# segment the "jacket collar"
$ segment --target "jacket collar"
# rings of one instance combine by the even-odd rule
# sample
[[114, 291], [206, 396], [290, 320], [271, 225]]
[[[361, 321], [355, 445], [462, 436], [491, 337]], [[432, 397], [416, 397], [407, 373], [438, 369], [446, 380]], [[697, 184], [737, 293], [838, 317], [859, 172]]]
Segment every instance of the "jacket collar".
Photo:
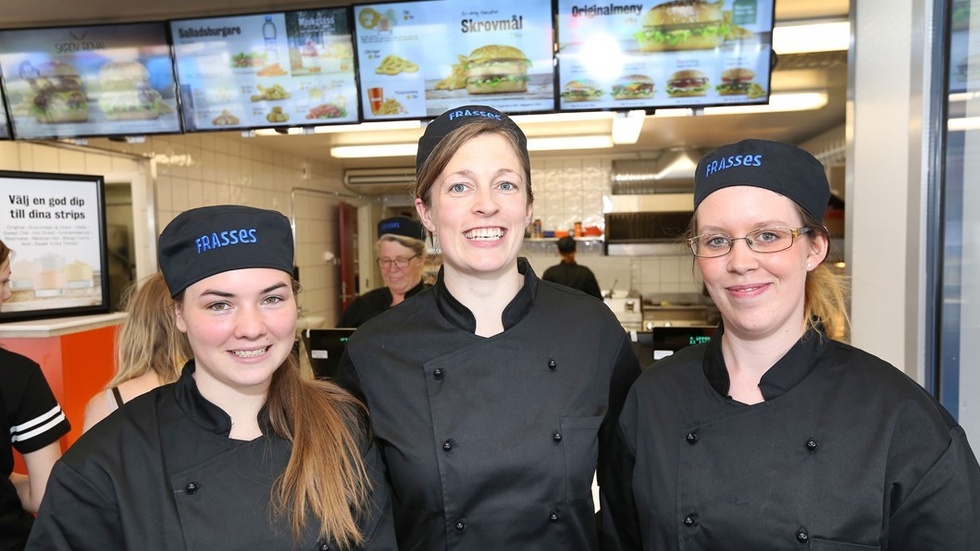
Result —
[[[210, 432], [227, 437], [230, 433], [232, 423], [229, 415], [223, 410], [203, 397], [198, 388], [193, 375], [196, 369], [195, 361], [191, 359], [185, 365], [178, 380], [175, 384], [175, 397], [178, 405], [188, 417], [203, 429]], [[259, 425], [264, 435], [272, 433], [271, 424], [266, 406], [264, 405], [258, 415]]]
[[[539, 280], [527, 260], [522, 257], [517, 260], [517, 271], [524, 276], [524, 284], [502, 313], [502, 323], [505, 330], [511, 328], [523, 319], [530, 311], [533, 305]], [[476, 319], [470, 310], [451, 295], [444, 281], [444, 268], [440, 268], [436, 283], [433, 288], [436, 303], [442, 315], [451, 323], [462, 329], [474, 334], [476, 330]]]
[[[828, 338], [822, 330], [810, 330], [806, 332], [783, 357], [770, 367], [762, 377], [759, 384], [764, 400], [771, 401], [796, 386], [811, 372], [822, 356], [828, 343]], [[730, 380], [721, 347], [723, 324], [720, 324], [716, 336], [708, 343], [703, 362], [703, 371], [708, 381], [715, 391], [725, 397], [729, 397]]]

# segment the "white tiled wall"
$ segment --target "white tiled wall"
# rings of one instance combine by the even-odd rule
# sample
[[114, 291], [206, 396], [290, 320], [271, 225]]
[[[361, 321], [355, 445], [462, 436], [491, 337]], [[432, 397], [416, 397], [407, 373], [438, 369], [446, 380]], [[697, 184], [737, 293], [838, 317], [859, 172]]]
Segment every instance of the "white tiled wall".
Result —
[[[532, 186], [534, 193], [534, 218], [541, 218], [544, 230], [568, 230], [579, 220], [583, 225], [604, 227], [602, 197], [611, 193], [612, 158], [603, 157], [532, 159]], [[576, 262], [590, 267], [596, 275], [601, 288], [606, 289], [614, 284], [617, 289], [634, 290], [645, 296], [669, 293], [700, 293], [701, 283], [696, 277], [691, 254], [634, 257], [618, 256], [602, 256], [600, 244], [584, 242], [577, 246]], [[531, 241], [526, 243], [524, 252], [539, 275], [549, 266], [560, 262], [554, 241]]]

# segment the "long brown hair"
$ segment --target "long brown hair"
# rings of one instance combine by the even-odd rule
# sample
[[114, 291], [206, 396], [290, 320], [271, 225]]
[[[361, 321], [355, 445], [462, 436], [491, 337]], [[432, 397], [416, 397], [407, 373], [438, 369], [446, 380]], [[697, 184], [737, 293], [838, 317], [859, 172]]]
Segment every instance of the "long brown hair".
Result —
[[431, 206], [431, 189], [436, 180], [459, 149], [470, 140], [484, 134], [498, 134], [504, 136], [509, 142], [520, 159], [526, 183], [527, 197], [527, 205], [533, 204], [533, 196], [530, 173], [530, 164], [527, 156], [521, 153], [520, 137], [510, 128], [502, 122], [492, 119], [483, 119], [463, 125], [454, 130], [444, 137], [436, 146], [418, 171], [414, 193], [415, 197], [421, 199], [426, 206]]
[[117, 335], [116, 342], [116, 372], [105, 388], [113, 388], [124, 382], [152, 371], [156, 373], [162, 385], [176, 381], [184, 364], [192, 355], [186, 335], [178, 330], [174, 321], [174, 304], [162, 274], [158, 272], [147, 277], [141, 284], [134, 282], [124, 292], [124, 304], [128, 315]]

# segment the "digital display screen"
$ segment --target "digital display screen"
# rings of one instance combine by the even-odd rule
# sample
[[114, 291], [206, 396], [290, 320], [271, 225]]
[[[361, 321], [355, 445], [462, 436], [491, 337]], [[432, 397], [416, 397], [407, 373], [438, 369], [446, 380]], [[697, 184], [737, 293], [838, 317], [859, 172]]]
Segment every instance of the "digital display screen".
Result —
[[557, 0], [559, 111], [707, 106], [768, 103], [772, 54], [773, 0], [680, 0], [658, 3], [583, 5], [572, 0]]
[[173, 67], [164, 23], [137, 24], [0, 31], [0, 71], [3, 77], [3, 89], [11, 114], [12, 135], [19, 139], [155, 134], [180, 132]]
[[352, 42], [347, 7], [213, 18], [171, 21], [171, 31], [185, 128], [189, 131], [301, 126], [359, 122]]
[[3, 98], [2, 93], [0, 93], [0, 139], [11, 139], [6, 109], [5, 111], [5, 102]]
[[552, 11], [550, 2], [511, 0], [492, 1], [433, 0], [427, 1], [357, 5], [353, 7], [363, 118], [368, 121], [435, 117], [454, 107], [467, 104], [487, 105], [508, 113], [551, 112], [555, 110]]

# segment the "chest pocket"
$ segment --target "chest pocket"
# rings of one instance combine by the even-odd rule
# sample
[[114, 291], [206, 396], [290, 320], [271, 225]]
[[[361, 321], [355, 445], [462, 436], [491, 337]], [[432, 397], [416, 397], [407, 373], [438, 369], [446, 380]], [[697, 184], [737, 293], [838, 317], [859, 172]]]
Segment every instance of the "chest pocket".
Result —
[[560, 431], [556, 436], [563, 453], [565, 466], [566, 496], [567, 501], [591, 498], [592, 494], [591, 487], [595, 472], [598, 456], [598, 430], [603, 420], [603, 416], [591, 416], [587, 417], [560, 417]]

